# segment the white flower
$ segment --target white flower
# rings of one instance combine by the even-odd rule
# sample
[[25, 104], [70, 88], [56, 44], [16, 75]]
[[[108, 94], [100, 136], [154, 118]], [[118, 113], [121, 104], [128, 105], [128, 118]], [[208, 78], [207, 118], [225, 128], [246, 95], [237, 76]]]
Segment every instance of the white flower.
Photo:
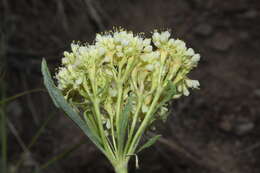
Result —
[[161, 42], [165, 42], [168, 41], [168, 40], [170, 36], [170, 35], [169, 31], [164, 31], [166, 32], [162, 32], [160, 36], [160, 40]]
[[189, 96], [190, 93], [186, 86], [183, 85], [183, 95], [188, 96]]
[[82, 76], [81, 78], [80, 76], [77, 80], [76, 78], [75, 84], [76, 82], [76, 85], [78, 85], [82, 84], [83, 80]]
[[129, 41], [126, 39], [121, 39], [121, 44], [124, 46], [128, 46], [129, 45]]
[[194, 56], [195, 53], [193, 49], [192, 48], [188, 48], [187, 52], [186, 50], [186, 55], [190, 56]]
[[147, 107], [144, 103], [142, 107], [142, 112], [144, 113], [148, 112], [149, 109], [148, 106]]
[[81, 55], [88, 54], [88, 47], [84, 46], [82, 46], [78, 48], [78, 50]]
[[71, 45], [72, 52], [75, 53], [77, 52], [79, 47], [81, 47], [77, 44], [73, 43]]
[[176, 45], [178, 49], [182, 50], [186, 50], [186, 45], [184, 41], [178, 39], [176, 40], [175, 41], [175, 45]]
[[147, 53], [152, 51], [153, 47], [152, 49], [152, 46], [147, 46], [144, 48], [144, 52], [148, 52]]
[[154, 69], [154, 65], [152, 64], [148, 64], [148, 66], [147, 64], [145, 68], [150, 71], [152, 71]]
[[189, 88], [193, 88], [198, 89], [200, 85], [199, 81], [197, 80], [186, 79], [185, 81], [187, 85]]
[[109, 93], [111, 97], [116, 97], [117, 95], [117, 90], [112, 88], [109, 88]]
[[160, 36], [160, 35], [157, 31], [155, 32], [154, 33], [152, 37], [153, 41], [158, 41]]
[[66, 58], [62, 58], [62, 64], [66, 65], [67, 64], [69, 63], [69, 58], [65, 57]]
[[168, 43], [170, 46], [174, 45], [175, 39], [171, 38], [172, 39], [169, 39]]
[[[117, 108], [123, 109], [129, 100], [130, 95], [133, 96], [132, 109], [129, 116], [133, 116], [140, 107], [141, 116], [136, 119], [143, 122], [143, 118], [152, 107], [155, 94], [159, 92], [158, 88], [162, 89], [162, 93], [169, 92], [165, 90], [168, 82], [172, 82], [177, 88], [177, 93], [172, 96], [173, 100], [184, 95], [189, 95], [189, 88], [199, 89], [199, 81], [193, 80], [187, 78], [188, 73], [195, 67], [200, 59], [200, 55], [195, 53], [192, 48], [187, 48], [184, 41], [177, 39], [170, 38], [170, 31], [161, 32], [155, 31], [151, 38], [143, 38], [143, 36], [135, 35], [131, 32], [123, 30], [117, 30], [119, 31], [106, 33], [103, 35], [97, 34], [94, 43], [89, 45], [71, 44], [71, 52], [64, 52], [64, 56], [62, 59], [62, 66], [56, 75], [58, 84], [58, 88], [62, 90], [67, 99], [72, 102], [80, 102], [84, 101], [79, 110], [84, 110], [93, 111], [91, 102], [96, 99], [99, 105], [104, 127], [108, 135], [112, 135], [110, 129], [113, 123], [110, 121], [110, 117], [117, 117]], [[166, 118], [168, 109], [163, 105], [156, 113], [161, 117]], [[159, 96], [159, 100], [156, 105], [166, 97], [167, 93]], [[120, 93], [122, 94], [120, 99], [118, 99]], [[130, 117], [129, 122], [134, 118]], [[119, 100], [121, 102], [118, 107]], [[94, 117], [96, 114], [92, 112]], [[139, 108], [139, 103], [142, 103]], [[95, 99], [92, 97], [99, 97]]]
[[200, 59], [200, 55], [199, 54], [195, 54], [191, 59], [191, 60], [193, 63], [197, 63]]
[[143, 42], [143, 46], [150, 46], [151, 42], [151, 39], [144, 39]]
[[95, 38], [96, 42], [100, 42], [103, 41], [103, 36], [102, 36], [99, 34], [96, 35], [96, 40]]
[[111, 124], [109, 120], [107, 120], [106, 123], [106, 128], [109, 129], [111, 128]]

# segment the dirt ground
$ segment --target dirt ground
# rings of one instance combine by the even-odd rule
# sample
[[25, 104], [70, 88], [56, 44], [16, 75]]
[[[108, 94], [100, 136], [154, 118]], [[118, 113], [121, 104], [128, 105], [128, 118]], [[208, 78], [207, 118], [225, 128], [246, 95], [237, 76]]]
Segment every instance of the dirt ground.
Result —
[[[164, 0], [160, 1], [150, 0], [81, 0], [39, 1], [33, 0], [15, 1], [0, 0], [0, 25], [2, 45], [1, 55], [6, 56], [7, 66], [6, 80], [8, 96], [27, 90], [37, 88], [43, 88], [40, 64], [42, 57], [46, 58], [53, 70], [58, 66], [63, 51], [69, 49], [69, 45], [73, 40], [92, 41], [96, 32], [112, 29], [116, 25], [130, 30], [149, 33], [155, 29], [171, 29], [174, 37], [185, 40], [187, 44], [201, 54], [202, 58], [198, 68], [192, 73], [192, 77], [199, 80], [201, 84], [201, 90], [193, 92], [191, 96], [172, 103], [171, 110], [171, 115], [166, 124], [160, 123], [157, 131], [152, 133], [160, 133], [164, 136], [155, 146], [139, 154], [140, 169], [135, 169], [135, 163], [134, 158], [130, 164], [130, 172], [171, 173], [260, 173], [260, 52], [260, 1], [254, 0], [206, 0]], [[7, 105], [8, 117], [24, 143], [28, 144], [36, 132], [49, 115], [54, 115], [42, 135], [37, 142], [30, 150], [32, 157], [25, 157], [25, 164], [20, 172], [30, 173], [31, 168], [44, 164], [46, 160], [85, 139], [82, 133], [60, 112], [53, 105], [47, 93], [43, 92], [25, 96]], [[86, 139], [87, 142], [81, 145], [67, 157], [54, 164], [45, 171], [51, 173], [106, 173], [113, 172], [112, 168], [102, 154]], [[22, 151], [21, 144], [10, 129], [8, 150], [9, 156], [9, 162], [12, 167], [19, 158]]]

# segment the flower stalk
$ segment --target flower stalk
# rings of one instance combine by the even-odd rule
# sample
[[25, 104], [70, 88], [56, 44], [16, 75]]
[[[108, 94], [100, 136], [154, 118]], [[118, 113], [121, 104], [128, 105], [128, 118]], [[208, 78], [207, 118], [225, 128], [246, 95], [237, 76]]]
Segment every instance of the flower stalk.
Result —
[[161, 120], [165, 121], [167, 117], [167, 103], [172, 99], [177, 99], [184, 95], [189, 96], [189, 89], [199, 89], [199, 82], [188, 78], [189, 72], [197, 65], [200, 58], [199, 54], [196, 54], [193, 49], [187, 48], [185, 43], [178, 39], [170, 38], [170, 31], [160, 32], [154, 31], [152, 38], [145, 38], [140, 34], [135, 35], [129, 31], [120, 29], [113, 32], [109, 32], [102, 34], [97, 34], [95, 42], [91, 45], [86, 44], [84, 45], [73, 43], [71, 46], [71, 52], [64, 52], [64, 56], [62, 59], [62, 64], [55, 76], [58, 86], [56, 86], [52, 80], [45, 59], [42, 64], [42, 70], [44, 77], [44, 82], [56, 106], [64, 110], [67, 114], [104, 154], [112, 164], [116, 173], [127, 173], [128, 163], [129, 159], [139, 151], [152, 145], [160, 136], [156, 136], [140, 146], [140, 141], [143, 135], [153, 124], [157, 120]]
[[119, 161], [114, 167], [116, 173], [128, 173], [128, 161]]

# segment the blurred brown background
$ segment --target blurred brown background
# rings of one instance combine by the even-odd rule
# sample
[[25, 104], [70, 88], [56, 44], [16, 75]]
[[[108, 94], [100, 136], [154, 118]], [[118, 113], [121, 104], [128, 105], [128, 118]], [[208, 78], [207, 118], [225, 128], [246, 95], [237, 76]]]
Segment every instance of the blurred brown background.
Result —
[[[149, 33], [155, 29], [172, 29], [173, 37], [185, 40], [187, 44], [201, 54], [202, 58], [198, 68], [192, 74], [193, 78], [201, 81], [201, 90], [193, 92], [190, 97], [184, 97], [171, 105], [171, 115], [166, 124], [159, 124], [156, 133], [160, 133], [164, 136], [156, 145], [138, 155], [141, 169], [135, 170], [135, 159], [130, 162], [131, 172], [175, 173], [260, 173], [260, 167], [260, 23], [260, 0], [122, 0], [9, 0], [0, 0], [0, 66], [5, 73], [0, 85], [5, 86], [4, 95], [9, 96], [25, 91], [37, 88], [44, 88], [40, 71], [41, 60], [44, 56], [54, 72], [58, 66], [64, 50], [69, 50], [70, 43], [75, 40], [92, 42], [97, 32], [111, 30], [115, 25], [137, 32]], [[62, 112], [55, 108], [46, 92], [39, 92], [26, 95], [6, 104], [4, 108], [8, 118], [8, 165], [11, 170], [23, 156], [24, 163], [19, 168], [19, 173], [29, 173], [45, 164], [50, 158], [66, 151], [71, 151], [49, 166], [42, 172], [55, 173], [113, 173], [112, 168], [103, 156]], [[46, 120], [52, 117], [34, 145], [27, 151], [26, 147]], [[20, 155], [25, 150], [27, 154]]]

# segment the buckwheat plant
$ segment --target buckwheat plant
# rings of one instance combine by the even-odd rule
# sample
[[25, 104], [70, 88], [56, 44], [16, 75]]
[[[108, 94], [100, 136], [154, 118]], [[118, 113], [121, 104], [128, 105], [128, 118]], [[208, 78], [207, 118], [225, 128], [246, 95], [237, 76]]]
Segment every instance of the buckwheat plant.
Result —
[[189, 89], [199, 88], [199, 81], [188, 78], [189, 72], [197, 65], [200, 58], [200, 54], [195, 54], [193, 48], [187, 48], [185, 43], [178, 39], [170, 38], [170, 31], [160, 32], [154, 31], [151, 38], [146, 38], [141, 34], [134, 34], [130, 31], [120, 29], [102, 34], [97, 34], [93, 44], [87, 44], [71, 43], [71, 52], [64, 52], [64, 56], [62, 59], [62, 64], [55, 76], [57, 83], [57, 88], [52, 80], [45, 61], [43, 59], [42, 68], [45, 84], [56, 106], [64, 110], [69, 117], [75, 122], [108, 159], [114, 167], [116, 173], [127, 173], [127, 166], [130, 158], [136, 155], [139, 151], [152, 145], [159, 137], [159, 135], [153, 137], [141, 146], [138, 146], [143, 135], [153, 124], [157, 119], [166, 120], [167, 116], [167, 105], [170, 100], [189, 95]]

